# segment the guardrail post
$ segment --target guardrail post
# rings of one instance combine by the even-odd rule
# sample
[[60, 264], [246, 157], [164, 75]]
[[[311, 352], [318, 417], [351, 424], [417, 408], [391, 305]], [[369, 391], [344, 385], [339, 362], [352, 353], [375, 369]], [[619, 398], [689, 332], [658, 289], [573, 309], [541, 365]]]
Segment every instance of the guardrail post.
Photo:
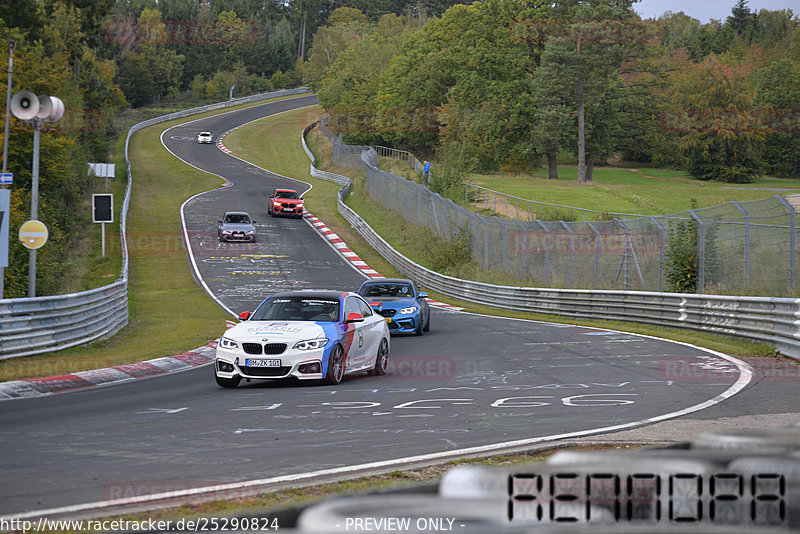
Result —
[[796, 211], [793, 206], [791, 206], [785, 198], [781, 196], [776, 196], [787, 210], [789, 214], [790, 222], [790, 240], [789, 263], [789, 288], [794, 289], [796, 240]]
[[731, 204], [741, 213], [744, 218], [745, 223], [744, 232], [744, 268], [743, 279], [745, 288], [749, 288], [750, 270], [750, 218], [749, 214], [741, 205], [738, 201], [731, 201]]

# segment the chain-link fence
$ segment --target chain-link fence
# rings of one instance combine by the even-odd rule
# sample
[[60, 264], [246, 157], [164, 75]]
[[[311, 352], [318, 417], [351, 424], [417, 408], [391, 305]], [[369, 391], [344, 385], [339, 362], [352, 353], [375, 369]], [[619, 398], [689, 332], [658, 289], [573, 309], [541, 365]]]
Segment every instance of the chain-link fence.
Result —
[[366, 185], [371, 198], [403, 216], [406, 220], [429, 228], [442, 238], [452, 240], [468, 234], [473, 258], [484, 268], [506, 272], [539, 287], [623, 289], [657, 291], [704, 292], [731, 294], [793, 295], [796, 285], [797, 228], [795, 208], [783, 197], [775, 196], [761, 200], [727, 203], [713, 207], [691, 210], [668, 216], [627, 216], [609, 220], [576, 222], [508, 219], [476, 214], [420, 185], [377, 168], [378, 153], [371, 147], [346, 145], [322, 124], [321, 129], [333, 143], [333, 164], [366, 171]]

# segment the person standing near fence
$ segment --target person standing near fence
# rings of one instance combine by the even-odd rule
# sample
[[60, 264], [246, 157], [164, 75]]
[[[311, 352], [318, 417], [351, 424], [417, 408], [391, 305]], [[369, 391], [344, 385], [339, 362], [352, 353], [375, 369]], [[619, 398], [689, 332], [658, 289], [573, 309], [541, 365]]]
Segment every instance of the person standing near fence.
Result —
[[430, 162], [426, 160], [423, 165], [423, 184], [427, 184], [429, 180], [431, 163]]

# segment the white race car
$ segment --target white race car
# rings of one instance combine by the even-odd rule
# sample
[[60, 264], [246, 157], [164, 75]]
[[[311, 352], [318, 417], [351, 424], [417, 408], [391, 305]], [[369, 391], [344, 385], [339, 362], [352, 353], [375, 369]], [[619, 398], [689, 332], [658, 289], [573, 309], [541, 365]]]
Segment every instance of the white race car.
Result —
[[239, 316], [243, 321], [227, 331], [220, 339], [216, 351], [215, 376], [218, 386], [229, 388], [236, 387], [241, 380], [294, 378], [301, 380], [321, 380], [328, 384], [338, 384], [345, 375], [366, 371], [372, 375], [384, 375], [388, 367], [389, 345], [390, 336], [385, 318], [373, 311], [369, 304], [357, 293], [326, 290], [312, 291], [304, 290], [277, 293], [263, 301], [253, 313], [245, 312]]
[[209, 144], [213, 143], [213, 137], [211, 133], [212, 132], [204, 131], [199, 133], [197, 139], [198, 143], [205, 144]]

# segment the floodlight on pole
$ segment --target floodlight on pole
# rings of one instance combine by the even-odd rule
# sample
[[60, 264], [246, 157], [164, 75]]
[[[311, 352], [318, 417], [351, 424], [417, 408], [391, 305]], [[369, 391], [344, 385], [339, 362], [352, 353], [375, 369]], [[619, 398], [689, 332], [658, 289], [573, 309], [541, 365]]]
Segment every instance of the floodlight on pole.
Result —
[[[32, 92], [24, 90], [15, 94], [11, 101], [11, 110], [15, 117], [31, 124], [34, 130], [31, 193], [31, 220], [38, 220], [39, 168], [40, 132], [43, 122], [54, 123], [60, 121], [65, 111], [63, 101], [57, 97], [43, 95], [37, 96]], [[36, 297], [36, 267], [37, 249], [29, 249], [29, 270], [28, 297]]]

